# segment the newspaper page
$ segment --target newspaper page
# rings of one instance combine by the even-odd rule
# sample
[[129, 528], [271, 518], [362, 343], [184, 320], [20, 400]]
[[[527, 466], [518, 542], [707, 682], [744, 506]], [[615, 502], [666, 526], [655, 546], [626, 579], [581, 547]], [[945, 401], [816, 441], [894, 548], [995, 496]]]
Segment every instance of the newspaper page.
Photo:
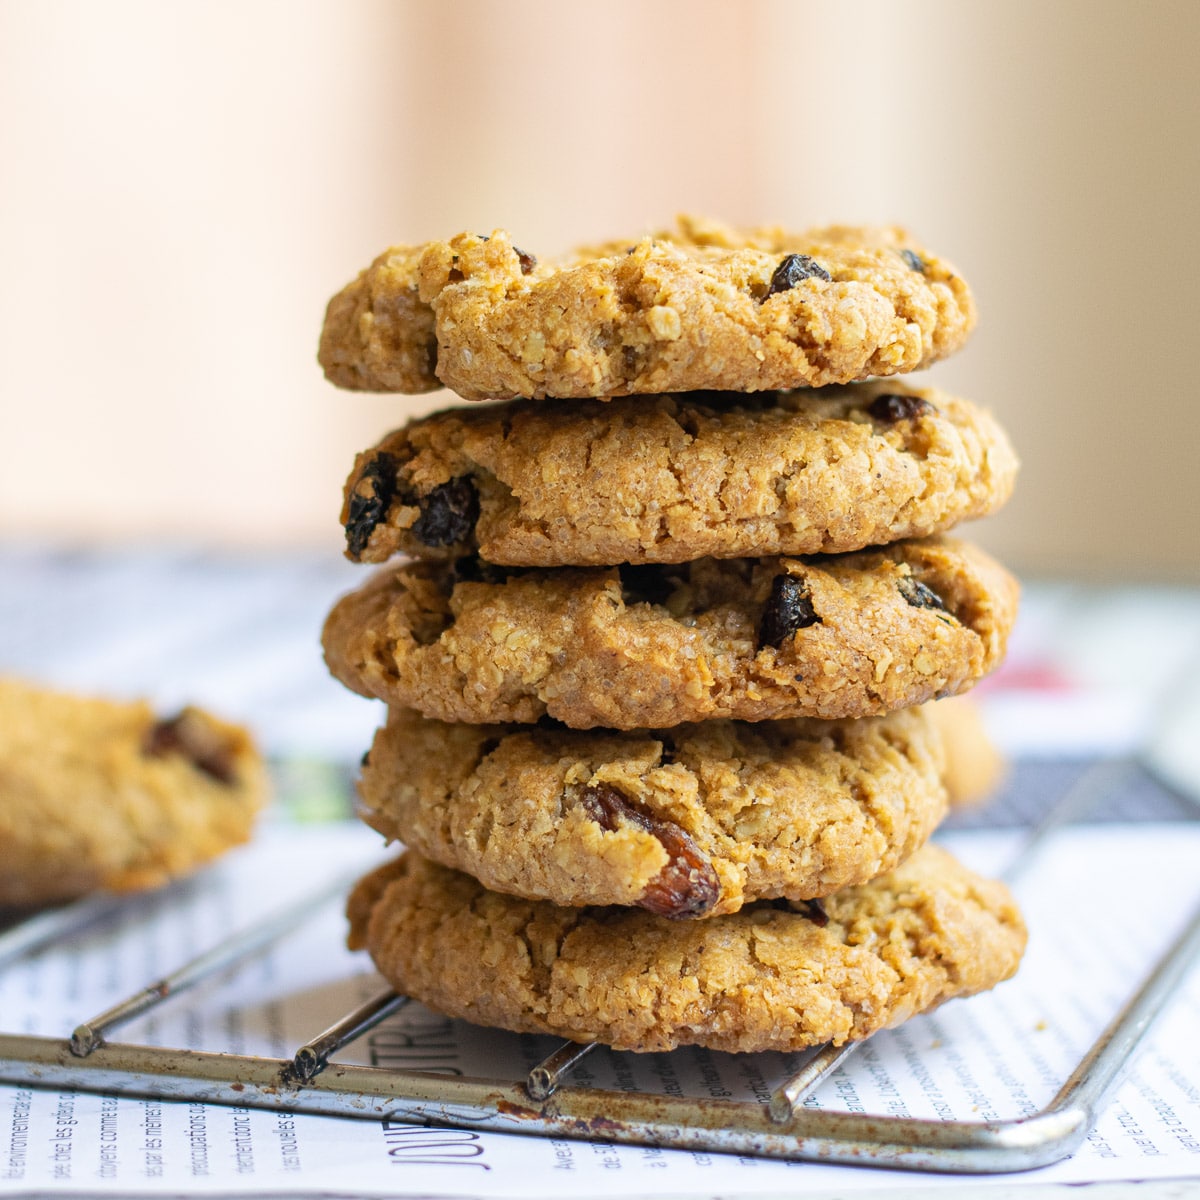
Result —
[[[0, 1085], [0, 1193], [112, 1194], [313, 1193], [461, 1197], [610, 1196], [641, 1194], [753, 1196], [794, 1189], [943, 1186], [954, 1177], [453, 1129]], [[953, 1120], [1004, 1118], [1035, 1112], [1046, 1103], [1200, 901], [1200, 823], [1078, 827], [1059, 836], [1017, 891], [1032, 929], [1028, 955], [1018, 976], [991, 993], [954, 1003], [872, 1038], [806, 1101], [811, 1108]], [[0, 1013], [4, 1031], [66, 1037], [74, 1026], [162, 977], [228, 935], [350, 868], [368, 869], [385, 856], [371, 832], [344, 823], [309, 827], [275, 826], [260, 841], [189, 883], [126, 904], [114, 918], [12, 964], [0, 974]], [[122, 1029], [115, 1040], [283, 1057], [384, 986], [365, 958], [346, 951], [340, 905], [332, 901], [325, 911], [257, 956]], [[1192, 970], [1129, 1077], [1079, 1153], [1066, 1161], [1030, 1174], [986, 1177], [995, 1182], [1064, 1182], [1180, 1177], [1200, 1175], [1200, 970]], [[516, 1080], [557, 1045], [557, 1040], [475, 1028], [411, 1004], [344, 1052], [343, 1061]], [[766, 1101], [772, 1088], [800, 1059], [785, 1054], [734, 1055], [692, 1050], [644, 1056], [598, 1050], [585, 1059], [570, 1081], [590, 1087]], [[1018, 841], [1009, 833], [961, 833], [942, 839], [972, 866], [1000, 872]]]

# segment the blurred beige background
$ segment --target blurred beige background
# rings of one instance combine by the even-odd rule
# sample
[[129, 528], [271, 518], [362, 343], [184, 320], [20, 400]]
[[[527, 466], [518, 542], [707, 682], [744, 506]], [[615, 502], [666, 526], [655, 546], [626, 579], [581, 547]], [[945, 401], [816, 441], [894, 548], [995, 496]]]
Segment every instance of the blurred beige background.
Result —
[[341, 394], [324, 382], [313, 357], [325, 299], [388, 244], [503, 226], [535, 254], [662, 225], [684, 208], [738, 222], [901, 221], [962, 269], [980, 298], [981, 326], [967, 349], [926, 378], [991, 406], [1010, 429], [1026, 465], [1010, 508], [970, 532], [1024, 573], [1146, 579], [1200, 579], [1199, 411], [1190, 374], [1200, 272], [1200, 5], [1189, 0], [1009, 0], [1005, 3], [613, 0], [601, 5], [544, 0], [105, 0], [0, 0], [0, 536], [81, 542], [165, 538], [237, 546], [325, 544], [338, 553], [340, 487], [355, 452], [406, 416], [449, 400]]

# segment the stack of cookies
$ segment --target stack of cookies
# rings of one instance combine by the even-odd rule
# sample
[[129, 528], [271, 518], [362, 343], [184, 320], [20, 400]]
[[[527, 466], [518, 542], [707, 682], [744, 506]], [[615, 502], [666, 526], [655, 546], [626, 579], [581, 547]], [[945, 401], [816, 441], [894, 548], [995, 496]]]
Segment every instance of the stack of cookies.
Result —
[[1004, 433], [984, 411], [952, 396], [886, 379], [924, 366], [961, 346], [975, 321], [972, 297], [953, 268], [897, 230], [739, 231], [685, 219], [677, 231], [541, 264], [501, 231], [388, 251], [329, 303], [319, 357], [330, 380], [349, 389], [419, 392], [446, 385], [471, 404], [413, 421], [357, 458], [341, 513], [352, 560], [389, 564], [335, 606], [323, 633], [326, 659], [339, 681], [390, 706], [364, 764], [360, 788], [364, 819], [408, 852], [361, 882], [350, 900], [352, 936], [397, 988], [442, 1012], [483, 1024], [648, 1052], [692, 1043], [726, 1051], [787, 1050], [863, 1037], [950, 998], [990, 987], [1015, 971], [1026, 935], [1009, 893], [925, 843], [945, 812], [941, 745], [926, 702], [963, 691], [1000, 663], [1017, 604], [1017, 584], [998, 563], [945, 530], [996, 509], [1010, 494], [1017, 463]]

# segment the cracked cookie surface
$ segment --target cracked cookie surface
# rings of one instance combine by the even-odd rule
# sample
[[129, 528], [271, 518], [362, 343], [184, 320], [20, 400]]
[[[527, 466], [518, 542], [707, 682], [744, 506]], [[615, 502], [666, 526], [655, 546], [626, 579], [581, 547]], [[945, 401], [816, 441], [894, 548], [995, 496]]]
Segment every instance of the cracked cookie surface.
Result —
[[442, 1013], [484, 1025], [598, 1042], [626, 1050], [657, 1052], [692, 1043], [723, 1051], [796, 1050], [822, 1043], [861, 1039], [950, 999], [989, 989], [1015, 972], [1026, 941], [1023, 921], [1005, 885], [978, 877], [937, 847], [927, 846], [894, 871], [825, 899], [817, 921], [808, 905], [765, 901], [710, 920], [678, 923], [635, 908], [570, 908], [491, 893], [470, 876], [433, 864], [411, 852], [361, 881], [350, 898], [351, 946], [368, 949], [381, 973], [397, 988]]
[[928, 365], [961, 347], [976, 321], [973, 297], [956, 269], [897, 228], [832, 227], [794, 234], [777, 228], [739, 230], [685, 216], [676, 230], [582, 250], [558, 262], [538, 262], [501, 229], [488, 236], [464, 233], [447, 241], [391, 248], [328, 303], [318, 356], [329, 380], [356, 390], [422, 392], [443, 384], [467, 399], [527, 397], [598, 397], [718, 388], [742, 392], [816, 386], [908, 372]]
[[322, 634], [326, 660], [335, 676], [354, 691], [446, 721], [531, 723], [546, 715], [574, 728], [661, 728], [720, 717], [752, 721], [801, 716], [835, 718], [873, 715], [965, 690], [1000, 662], [1017, 607], [1018, 584], [1002, 566], [968, 543], [938, 538], [819, 558], [705, 559], [691, 563], [618, 568], [501, 569], [473, 560], [456, 564], [417, 562], [384, 569], [333, 607]]
[[399, 552], [421, 557], [453, 557], [476, 552], [491, 563], [527, 566], [589, 565], [685, 561], [705, 556], [836, 553], [937, 533], [1000, 508], [1012, 492], [1017, 459], [1002, 429], [985, 410], [935, 390], [878, 380], [868, 384], [749, 396], [718, 392], [586, 402], [564, 407], [523, 401], [448, 410], [411, 422], [359, 456], [346, 485], [342, 515], [350, 559], [379, 563]]
[[567, 905], [635, 905], [671, 918], [712, 917], [764, 898], [810, 899], [863, 883], [898, 864], [925, 843], [946, 810], [941, 745], [923, 706], [878, 717], [844, 721], [708, 722], [658, 732], [573, 731], [562, 728], [446, 724], [395, 708], [373, 742], [359, 781], [360, 815], [373, 829], [444, 865], [464, 871], [495, 891]]
[[266, 796], [266, 770], [246, 731], [190, 706], [170, 719], [159, 719], [147, 704], [75, 696], [4, 678], [0, 683], [0, 905], [30, 905], [63, 901], [97, 889], [125, 891], [157, 887], [249, 838], [254, 819]]

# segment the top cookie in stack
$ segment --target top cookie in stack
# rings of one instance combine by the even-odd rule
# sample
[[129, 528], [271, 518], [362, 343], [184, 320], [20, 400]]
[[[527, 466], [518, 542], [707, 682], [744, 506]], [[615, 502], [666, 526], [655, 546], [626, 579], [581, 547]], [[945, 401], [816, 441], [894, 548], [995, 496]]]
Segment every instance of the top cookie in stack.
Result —
[[[463, 398], [499, 401], [417, 419], [357, 458], [341, 512], [351, 559], [377, 563], [406, 554], [335, 606], [323, 640], [331, 671], [351, 689], [385, 700], [394, 711], [367, 759], [361, 789], [367, 821], [412, 848], [403, 864], [363, 883], [352, 904], [355, 934], [397, 986], [456, 1016], [642, 1050], [693, 1042], [725, 1049], [784, 1049], [867, 1034], [941, 1000], [988, 986], [1015, 970], [1024, 930], [1005, 892], [920, 847], [945, 809], [936, 730], [918, 705], [966, 689], [1000, 662], [1016, 610], [1016, 581], [978, 548], [940, 536], [960, 521], [993, 512], [1011, 493], [1017, 462], [1001, 427], [967, 401], [882, 378], [923, 367], [960, 347], [975, 322], [972, 295], [954, 269], [898, 230], [737, 231], [686, 218], [675, 233], [588, 249], [558, 263], [540, 263], [501, 231], [388, 251], [329, 303], [319, 356], [330, 380], [353, 390], [426, 391], [445, 383]], [[751, 944], [764, 921], [828, 986], [769, 978]], [[521, 965], [533, 926], [575, 929], [531, 975]], [[609, 963], [627, 981], [630, 939], [658, 947], [637, 969], [637, 998], [622, 984], [587, 986]], [[691, 947], [680, 993], [681, 919], [702, 918], [718, 937]], [[450, 867], [475, 877], [471, 910], [490, 914], [479, 929], [465, 927], [460, 885]], [[901, 968], [883, 945], [904, 928], [912, 959]], [[819, 903], [836, 892], [834, 922]]]
[[796, 235], [775, 228], [738, 232], [710, 222], [682, 218], [678, 231], [585, 249], [561, 263], [540, 263], [502, 231], [389, 250], [330, 302], [318, 357], [332, 383], [357, 390], [423, 392], [445, 385], [465, 399], [532, 397], [581, 398], [713, 389], [747, 392], [842, 383], [920, 369], [960, 348], [976, 321], [972, 295], [955, 270], [898, 229], [829, 228]]

